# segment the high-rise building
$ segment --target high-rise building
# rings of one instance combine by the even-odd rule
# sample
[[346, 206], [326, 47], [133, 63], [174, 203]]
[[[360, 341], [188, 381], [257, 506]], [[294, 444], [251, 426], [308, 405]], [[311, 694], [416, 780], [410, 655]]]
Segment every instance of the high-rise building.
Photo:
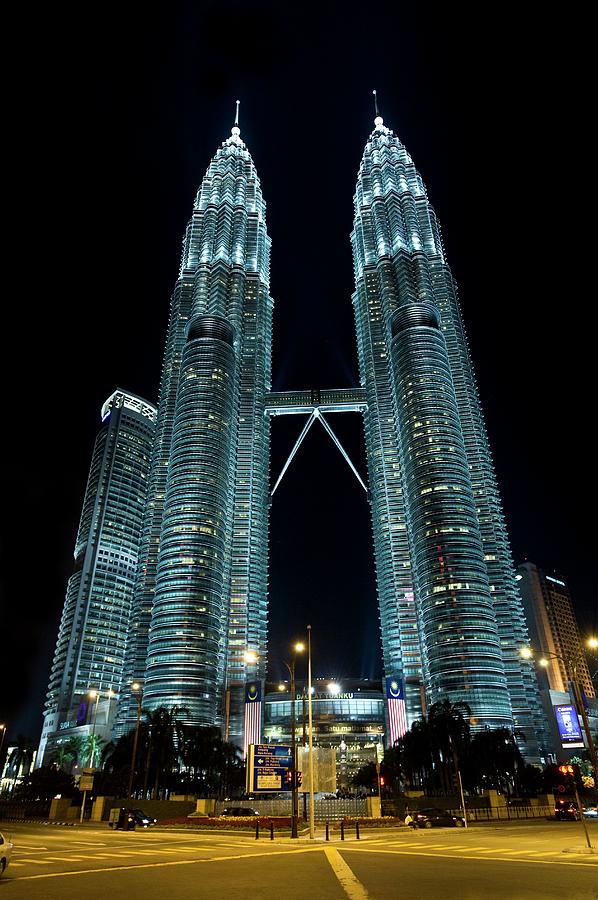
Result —
[[439, 225], [418, 170], [400, 140], [377, 115], [361, 161], [354, 200], [355, 217], [352, 241], [356, 288], [353, 297], [361, 378], [366, 394], [365, 429], [385, 673], [403, 680], [408, 722], [421, 714], [422, 704], [446, 699], [468, 702], [476, 727], [514, 726], [527, 737], [527, 756], [534, 757], [533, 741], [540, 714], [536, 687], [518, 653], [527, 633], [455, 283], [446, 259]]
[[[270, 416], [307, 413], [308, 421], [292, 455], [312, 422], [319, 420], [333, 437], [324, 414], [353, 410], [364, 414], [384, 667], [407, 723], [413, 722], [430, 703], [445, 699], [469, 704], [474, 728], [509, 726], [524, 734], [527, 758], [537, 758], [535, 735], [541, 716], [535, 680], [518, 653], [528, 637], [454, 279], [447, 264], [438, 223], [421, 178], [403, 144], [378, 116], [366, 145], [358, 175], [352, 241], [356, 285], [353, 299], [362, 387], [357, 389], [270, 392], [273, 301], [269, 294], [269, 241], [265, 221], [265, 205], [254, 164], [236, 123], [229, 138], [218, 149], [200, 186], [184, 239], [181, 267], [172, 297], [140, 560], [128, 636], [124, 682], [143, 681], [144, 707], [178, 706], [182, 722], [223, 725], [226, 736], [242, 744], [244, 682], [265, 677], [267, 630], [267, 571]], [[125, 690], [121, 695], [117, 734], [134, 725], [137, 701]], [[249, 663], [246, 650], [257, 653]]]
[[549, 575], [534, 563], [526, 561], [517, 567], [520, 588], [532, 647], [546, 654], [544, 667], [538, 668], [538, 678], [543, 689], [564, 693], [569, 692], [569, 679], [575, 666], [577, 680], [587, 699], [593, 699], [596, 695], [583, 647], [569, 589], [564, 579], [553, 574]]
[[[47, 762], [57, 743], [74, 735], [85, 736], [93, 725], [99, 736], [108, 739], [122, 682], [126, 637], [138, 561], [141, 530], [146, 501], [150, 459], [156, 420], [156, 408], [145, 400], [118, 388], [105, 402], [101, 411], [102, 424], [94, 446], [74, 551], [74, 568], [68, 582], [46, 701], [42, 737], [37, 759], [40, 766], [45, 756]], [[95, 702], [88, 699], [89, 690], [98, 691]]]
[[[197, 194], [185, 236], [179, 276], [173, 294], [160, 391], [157, 428], [139, 573], [129, 636], [127, 681], [142, 680], [145, 708], [180, 706], [182, 720], [197, 724], [222, 723], [226, 696], [228, 713], [227, 731], [239, 741], [242, 736], [243, 687], [247, 677], [266, 674], [269, 420], [264, 414], [266, 393], [270, 386], [273, 301], [269, 294], [270, 239], [266, 232], [265, 206], [255, 165], [235, 123], [230, 137], [221, 145], [211, 162]], [[133, 698], [122, 696], [117, 733], [134, 723], [136, 708]], [[248, 649], [253, 650], [258, 662], [244, 658]]]

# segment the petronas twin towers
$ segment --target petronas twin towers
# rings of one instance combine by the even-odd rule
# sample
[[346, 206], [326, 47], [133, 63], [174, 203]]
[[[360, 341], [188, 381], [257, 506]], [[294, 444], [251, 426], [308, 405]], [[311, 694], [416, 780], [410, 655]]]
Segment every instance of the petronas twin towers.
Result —
[[[408, 723], [421, 716], [427, 705], [446, 698], [468, 703], [475, 728], [512, 726], [527, 736], [526, 756], [534, 757], [537, 704], [533, 674], [521, 664], [517, 651], [528, 639], [455, 284], [445, 257], [439, 225], [419, 173], [398, 137], [377, 116], [359, 168], [354, 204], [353, 250], [355, 285], [353, 297], [361, 388], [271, 393], [272, 301], [269, 290], [270, 239], [266, 227], [266, 209], [257, 172], [237, 124], [213, 157], [198, 192], [184, 238], [180, 271], [172, 297], [143, 526], [120, 685], [117, 734], [134, 725], [137, 704], [127, 685], [143, 681], [144, 708], [180, 706], [183, 719], [195, 724], [224, 723], [226, 701], [227, 736], [241, 744], [243, 687], [248, 678], [265, 677], [268, 617], [268, 517], [270, 501], [269, 445], [271, 416], [292, 412], [318, 416], [343, 408], [362, 412], [364, 419], [384, 672], [403, 683]], [[257, 651], [257, 662], [246, 662], [247, 648]]]

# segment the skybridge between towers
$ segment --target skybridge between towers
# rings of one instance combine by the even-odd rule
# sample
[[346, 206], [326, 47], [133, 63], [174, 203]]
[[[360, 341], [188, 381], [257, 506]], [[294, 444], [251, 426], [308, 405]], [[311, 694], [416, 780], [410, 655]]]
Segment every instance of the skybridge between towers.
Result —
[[362, 388], [352, 388], [348, 389], [314, 389], [302, 391], [272, 392], [266, 395], [265, 415], [272, 416], [306, 414], [308, 418], [270, 494], [270, 502], [285, 473], [314, 422], [319, 421], [341, 453], [369, 499], [369, 490], [326, 419], [325, 414], [344, 412], [365, 412], [367, 408], [366, 391]]

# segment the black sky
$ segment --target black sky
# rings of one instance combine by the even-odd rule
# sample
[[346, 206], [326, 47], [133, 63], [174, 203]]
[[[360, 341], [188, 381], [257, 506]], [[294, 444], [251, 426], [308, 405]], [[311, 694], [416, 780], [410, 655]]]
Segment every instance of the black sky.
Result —
[[[595, 501], [589, 272], [592, 227], [586, 220], [591, 114], [588, 24], [580, 18], [554, 18], [500, 5], [472, 14], [454, 4], [392, 4], [392, 10], [351, 12], [339, 4], [219, 3], [96, 5], [85, 20], [69, 7], [49, 8], [14, 26], [16, 59], [5, 111], [11, 152], [4, 172], [5, 222], [10, 238], [4, 273], [12, 275], [5, 302], [5, 437], [2, 454], [5, 489], [1, 572], [3, 593], [0, 721], [38, 737], [43, 703], [100, 407], [117, 385], [156, 401], [170, 295], [177, 276], [183, 234], [198, 186], [218, 145], [230, 134], [236, 99], [241, 99], [241, 131], [260, 174], [272, 244], [271, 293], [275, 300], [273, 389], [356, 385], [357, 367], [351, 301], [353, 274], [349, 237], [357, 169], [373, 121], [372, 88], [377, 89], [384, 122], [399, 134], [420, 170], [441, 223], [448, 259], [457, 281], [515, 559], [529, 559], [568, 578], [582, 629], [595, 630], [593, 522], [588, 510]], [[380, 675], [378, 626], [369, 512], [362, 490], [323, 431], [314, 428], [275, 496], [271, 519], [271, 669], [282, 676], [286, 645], [312, 623], [317, 675]], [[297, 418], [283, 418], [273, 423], [272, 476], [276, 477], [302, 424]], [[361, 419], [349, 414], [330, 419], [365, 477]]]

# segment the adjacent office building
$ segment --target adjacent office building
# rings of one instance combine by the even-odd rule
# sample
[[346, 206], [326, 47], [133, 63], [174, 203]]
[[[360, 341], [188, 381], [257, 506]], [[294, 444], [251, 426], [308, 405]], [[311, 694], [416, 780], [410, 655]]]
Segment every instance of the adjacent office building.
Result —
[[546, 653], [546, 666], [538, 669], [538, 677], [543, 689], [565, 693], [569, 690], [569, 680], [575, 665], [577, 680], [587, 699], [592, 699], [596, 696], [572, 603], [570, 591], [564, 579], [554, 574], [548, 574], [532, 562], [526, 561], [517, 567], [520, 588], [532, 646]]
[[[126, 637], [138, 561], [141, 529], [146, 503], [150, 459], [156, 420], [156, 408], [145, 400], [118, 388], [105, 402], [101, 411], [102, 424], [94, 446], [74, 552], [74, 566], [68, 584], [48, 688], [42, 737], [36, 763], [48, 762], [59, 743], [75, 735], [84, 737], [94, 730], [101, 739], [109, 740], [122, 681]], [[89, 697], [90, 689], [99, 692], [95, 699]]]

